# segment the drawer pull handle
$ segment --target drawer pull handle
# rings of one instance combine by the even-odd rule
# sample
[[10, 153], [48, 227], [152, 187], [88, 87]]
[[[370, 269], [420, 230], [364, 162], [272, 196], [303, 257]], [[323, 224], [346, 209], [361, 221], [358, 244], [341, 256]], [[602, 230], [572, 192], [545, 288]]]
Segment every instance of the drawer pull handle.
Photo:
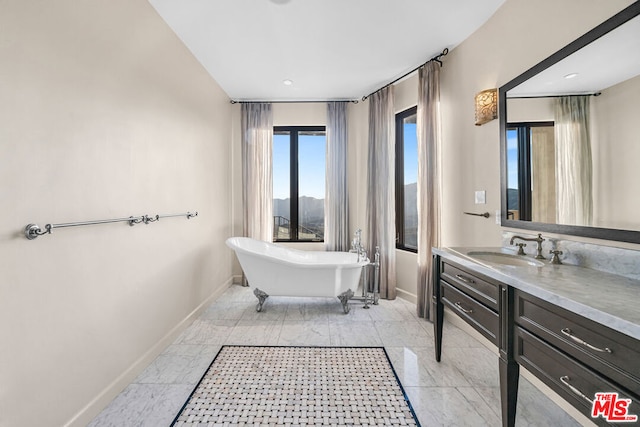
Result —
[[583, 345], [590, 349], [595, 351], [600, 352], [612, 353], [612, 350], [606, 347], [604, 349], [596, 347], [577, 337], [572, 334], [571, 329], [567, 328], [564, 328], [560, 330], [563, 334], [573, 340], [573, 341]]
[[457, 278], [462, 281], [466, 283], [474, 283], [476, 282], [472, 279], [467, 277], [460, 274], [457, 274], [456, 277]]
[[562, 385], [563, 384], [572, 392], [580, 397], [586, 401], [591, 405], [593, 405], [593, 401], [576, 388], [569, 383], [570, 377], [568, 376], [563, 376], [558, 379], [561, 381]]
[[473, 313], [473, 310], [471, 309], [467, 309], [463, 308], [460, 302], [455, 302], [454, 305], [459, 309], [465, 313]]

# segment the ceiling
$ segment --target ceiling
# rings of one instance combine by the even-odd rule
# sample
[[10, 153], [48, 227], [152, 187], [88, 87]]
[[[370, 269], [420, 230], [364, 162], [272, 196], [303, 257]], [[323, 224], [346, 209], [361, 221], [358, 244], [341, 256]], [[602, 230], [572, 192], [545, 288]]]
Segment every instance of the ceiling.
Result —
[[[259, 100], [282, 101], [359, 99], [419, 66], [446, 48], [452, 49], [475, 31], [500, 7], [504, 0], [148, 0], [160, 15], [232, 100]], [[292, 80], [292, 85], [284, 85], [284, 80]]]
[[619, 83], [640, 75], [640, 15], [615, 29], [512, 89], [508, 92], [507, 97], [531, 97], [588, 94], [597, 93]]

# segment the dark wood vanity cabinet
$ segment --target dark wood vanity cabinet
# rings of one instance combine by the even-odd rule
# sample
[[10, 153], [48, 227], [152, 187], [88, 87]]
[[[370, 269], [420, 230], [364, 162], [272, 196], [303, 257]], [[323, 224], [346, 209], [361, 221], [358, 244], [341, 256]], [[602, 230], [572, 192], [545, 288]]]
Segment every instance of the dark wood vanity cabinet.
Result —
[[476, 274], [472, 274], [451, 263], [442, 261], [440, 279], [440, 296], [442, 303], [454, 311], [462, 318], [495, 345], [498, 345], [499, 333], [499, 317], [498, 312], [499, 308], [498, 301], [499, 291], [498, 286]]
[[[595, 392], [618, 392], [619, 398], [632, 399], [631, 409], [637, 411], [640, 406], [640, 350], [638, 341], [632, 338], [550, 303], [515, 289], [514, 295], [515, 351], [515, 359], [518, 364], [525, 367], [561, 396], [590, 418]], [[593, 421], [601, 425], [610, 425], [602, 417]]]
[[[442, 350], [442, 328], [445, 305], [499, 348], [499, 366], [503, 426], [515, 426], [519, 372], [519, 365], [524, 367], [584, 414], [590, 418], [595, 392], [617, 392], [620, 399], [632, 399], [630, 409], [632, 414], [640, 415], [640, 341], [551, 303], [499, 282], [448, 260], [434, 255], [434, 292], [433, 299], [435, 314], [434, 328], [436, 360], [440, 361]], [[613, 425], [601, 417], [593, 420], [598, 425]]]
[[442, 338], [444, 307], [448, 307], [472, 327], [500, 349], [499, 366], [503, 425], [513, 426], [515, 422], [516, 394], [519, 376], [518, 366], [513, 357], [512, 349], [513, 345], [512, 326], [507, 321], [510, 308], [509, 299], [513, 296], [508, 287], [480, 274], [470, 271], [462, 266], [447, 260], [443, 260], [437, 254], [434, 258], [434, 286], [433, 305], [435, 314], [434, 327], [436, 361], [440, 361], [442, 352]]

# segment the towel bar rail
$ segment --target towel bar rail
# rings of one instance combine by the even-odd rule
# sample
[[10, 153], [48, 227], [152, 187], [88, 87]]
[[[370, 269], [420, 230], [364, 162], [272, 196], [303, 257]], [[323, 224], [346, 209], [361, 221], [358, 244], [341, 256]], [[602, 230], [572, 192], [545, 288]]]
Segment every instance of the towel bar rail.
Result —
[[79, 226], [102, 224], [121, 222], [127, 222], [131, 226], [141, 223], [149, 224], [149, 223], [158, 221], [161, 218], [175, 217], [184, 216], [188, 219], [198, 216], [197, 210], [195, 213], [189, 212], [178, 214], [170, 214], [150, 216], [146, 215], [136, 216], [121, 218], [76, 222], [53, 224], [46, 224], [44, 230], [36, 224], [28, 224], [24, 229], [24, 233], [27, 239], [31, 240], [35, 239], [39, 236], [47, 234], [51, 234], [53, 229], [58, 228], [63, 228]]
[[474, 216], [480, 216], [485, 218], [489, 218], [490, 217], [490, 213], [489, 212], [479, 213], [463, 212], [464, 214]]

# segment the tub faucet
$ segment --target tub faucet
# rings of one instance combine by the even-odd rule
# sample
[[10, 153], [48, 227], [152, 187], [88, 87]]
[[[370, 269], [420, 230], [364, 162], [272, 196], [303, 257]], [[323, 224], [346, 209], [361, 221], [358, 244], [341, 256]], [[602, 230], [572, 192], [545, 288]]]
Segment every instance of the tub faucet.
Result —
[[362, 243], [361, 238], [362, 230], [358, 228], [354, 234], [354, 239], [352, 240], [352, 244], [351, 248], [349, 252], [358, 253], [358, 263], [362, 260], [366, 259], [366, 251]]
[[[546, 240], [539, 234], [537, 238], [527, 238], [520, 236], [514, 235], [510, 240], [510, 245], [514, 245], [514, 240], [517, 239], [524, 241], [535, 241], [537, 244], [537, 255], [534, 257], [537, 259], [546, 259], [542, 254], [542, 242]], [[523, 246], [527, 246], [524, 244], [517, 244], [519, 247], [518, 255], [524, 255]]]

